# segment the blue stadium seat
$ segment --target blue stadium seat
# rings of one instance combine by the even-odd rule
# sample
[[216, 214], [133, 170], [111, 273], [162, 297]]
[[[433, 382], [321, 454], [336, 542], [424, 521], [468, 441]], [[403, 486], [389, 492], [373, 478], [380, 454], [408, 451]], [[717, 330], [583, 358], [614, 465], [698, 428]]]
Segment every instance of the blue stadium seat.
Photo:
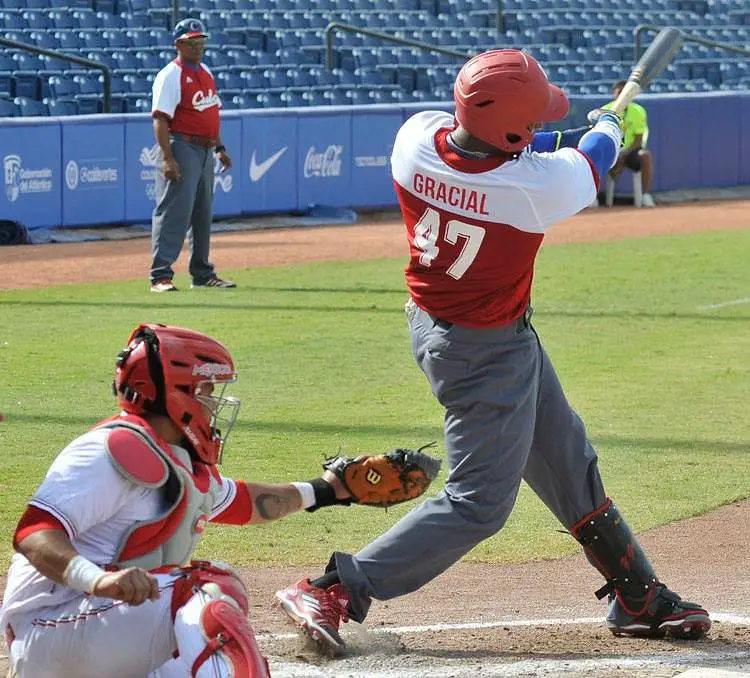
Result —
[[324, 96], [329, 103], [329, 105], [336, 106], [349, 105], [351, 102], [345, 91], [336, 89], [334, 90], [328, 90], [324, 92]]
[[388, 84], [382, 72], [373, 68], [363, 68], [354, 70], [354, 75], [363, 85], [370, 86], [384, 85]]
[[263, 72], [254, 68], [253, 70], [242, 71], [240, 74], [243, 84], [241, 89], [250, 90], [263, 90], [268, 88], [268, 82]]
[[357, 89], [348, 90], [347, 95], [352, 105], [359, 105], [368, 104], [372, 103], [368, 91], [362, 88], [355, 88]]
[[13, 89], [14, 95], [18, 97], [25, 97], [33, 99], [39, 99], [41, 95], [41, 81], [36, 72], [32, 72], [16, 71], [12, 78], [14, 82]]
[[165, 65], [154, 52], [139, 51], [135, 53], [135, 57], [140, 60], [140, 69], [151, 70], [160, 70]]
[[98, 95], [103, 91], [102, 84], [98, 78], [94, 76], [82, 75], [77, 75], [72, 78], [78, 85], [80, 94], [86, 95], [90, 94]]
[[148, 29], [132, 29], [125, 32], [125, 37], [129, 45], [135, 47], [149, 47], [153, 44], [151, 35]]
[[48, 107], [43, 103], [39, 101], [25, 97], [16, 97], [13, 102], [19, 107], [21, 116], [26, 117], [33, 117], [48, 116], [49, 112]]
[[79, 9], [73, 12], [73, 15], [77, 21], [79, 28], [83, 29], [96, 28], [100, 25], [96, 13], [91, 9]]
[[328, 87], [338, 85], [339, 81], [335, 74], [328, 70], [320, 68], [310, 68], [310, 73], [314, 80], [316, 86], [321, 87]]
[[57, 76], [53, 76], [48, 79], [50, 96], [55, 99], [73, 98], [80, 93], [80, 83], [75, 80], [76, 79]]
[[354, 86], [359, 84], [359, 80], [352, 71], [348, 71], [341, 69], [332, 69], [332, 74], [337, 77], [339, 85]]
[[330, 105], [328, 100], [322, 90], [310, 90], [302, 93], [302, 98], [306, 106], [325, 106]]
[[140, 75], [134, 74], [129, 74], [124, 76], [124, 80], [127, 84], [131, 93], [138, 94], [136, 93], [146, 94], [150, 93], [152, 89], [152, 83], [146, 78]]
[[221, 72], [216, 75], [217, 85], [220, 91], [225, 92], [229, 97], [229, 92], [233, 90], [238, 92], [244, 89], [246, 85], [246, 81], [238, 74], [230, 72]]
[[79, 34], [85, 47], [89, 49], [96, 49], [105, 47], [105, 42], [101, 30], [97, 29], [91, 30], [83, 30], [79, 32]]
[[85, 46], [84, 41], [80, 34], [72, 31], [56, 31], [53, 37], [58, 41], [60, 49], [77, 50], [82, 48]]
[[281, 93], [281, 99], [286, 107], [295, 107], [293, 108], [303, 107], [307, 105], [306, 101], [303, 97], [301, 92], [293, 91], [289, 91]]
[[309, 87], [315, 85], [315, 80], [308, 69], [287, 69], [287, 75], [290, 79], [292, 87]]
[[291, 85], [291, 79], [285, 70], [275, 69], [270, 69], [263, 72], [268, 84], [269, 88], [274, 89], [285, 89]]
[[63, 99], [59, 100], [55, 99], [50, 99], [49, 101], [45, 101], [49, 108], [49, 114], [52, 116], [66, 116], [77, 115], [79, 111], [79, 106], [76, 100], [70, 99]]
[[0, 117], [19, 117], [21, 114], [20, 109], [14, 102], [4, 99], [0, 99]]
[[117, 30], [105, 30], [102, 35], [105, 42], [105, 46], [112, 48], [126, 48], [132, 46], [125, 31]]
[[268, 92], [257, 95], [257, 100], [263, 108], [283, 108], [285, 105], [279, 93], [272, 92]]
[[53, 26], [57, 29], [70, 29], [79, 28], [78, 22], [71, 12], [60, 10], [52, 10], [47, 15], [52, 21]]
[[137, 71], [141, 66], [141, 61], [133, 53], [122, 51], [113, 51], [113, 57], [116, 62], [116, 69], [122, 71]]

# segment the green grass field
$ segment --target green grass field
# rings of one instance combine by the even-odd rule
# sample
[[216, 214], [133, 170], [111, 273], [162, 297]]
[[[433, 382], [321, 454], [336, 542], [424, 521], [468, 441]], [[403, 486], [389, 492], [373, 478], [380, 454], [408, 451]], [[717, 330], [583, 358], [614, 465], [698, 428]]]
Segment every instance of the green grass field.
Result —
[[[412, 358], [402, 309], [405, 298], [401, 259], [235, 271], [238, 290], [205, 290], [158, 296], [148, 293], [141, 280], [0, 293], [0, 409], [7, 417], [0, 427], [0, 567], [8, 564], [14, 525], [49, 464], [67, 442], [116, 410], [110, 387], [115, 356], [138, 321], [165, 322], [191, 327], [219, 337], [232, 351], [241, 374], [235, 392], [244, 401], [240, 419], [227, 445], [224, 474], [271, 483], [317, 476], [322, 458], [335, 452], [364, 453], [439, 440], [442, 452], [442, 412]], [[750, 303], [706, 311], [700, 307], [750, 297], [750, 230], [544, 248], [538, 263], [535, 291], [535, 323], [571, 400], [586, 422], [597, 447], [606, 486], [637, 531], [697, 514], [750, 495], [750, 366]], [[279, 523], [262, 527], [210, 528], [199, 552], [236, 563], [324, 563], [332, 549], [355, 550], [393, 523], [407, 508], [383, 511], [355, 507], [298, 514]], [[525, 486], [507, 528], [471, 552], [470, 559], [514, 561], [563, 555], [578, 548]]]

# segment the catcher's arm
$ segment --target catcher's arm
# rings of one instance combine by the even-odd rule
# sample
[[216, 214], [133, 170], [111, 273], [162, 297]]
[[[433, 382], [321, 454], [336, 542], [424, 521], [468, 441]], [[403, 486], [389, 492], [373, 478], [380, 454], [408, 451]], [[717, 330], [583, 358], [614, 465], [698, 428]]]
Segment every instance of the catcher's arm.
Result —
[[[298, 482], [280, 485], [243, 482], [242, 487], [247, 492], [250, 503], [250, 519], [242, 522], [257, 524], [278, 520], [303, 509], [313, 510], [322, 506], [351, 503], [351, 494], [340, 479], [333, 473], [326, 470], [322, 477], [306, 482]], [[219, 518], [214, 522], [228, 522]]]

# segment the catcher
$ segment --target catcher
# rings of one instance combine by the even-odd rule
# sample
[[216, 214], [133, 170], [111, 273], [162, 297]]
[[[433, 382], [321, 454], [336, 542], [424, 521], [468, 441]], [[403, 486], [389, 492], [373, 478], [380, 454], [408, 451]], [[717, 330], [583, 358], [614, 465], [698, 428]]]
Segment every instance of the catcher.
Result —
[[[262, 678], [271, 675], [247, 619], [248, 599], [242, 582], [231, 566], [218, 562], [189, 560], [208, 522], [240, 525], [277, 520], [299, 510], [360, 501], [386, 505], [422, 494], [430, 479], [414, 464], [427, 455], [404, 450], [375, 457], [329, 459], [324, 475], [309, 482], [271, 485], [228, 479], [217, 471], [224, 446], [236, 419], [240, 402], [224, 393], [236, 377], [233, 359], [223, 344], [199, 332], [163, 325], [139, 325], [118, 357], [113, 388], [122, 411], [71, 442], [56, 458], [20, 520], [14, 536], [15, 549], [0, 617], [0, 626], [7, 634], [12, 675], [21, 678], [145, 678], [209, 677]], [[389, 487], [385, 498], [368, 489]], [[430, 478], [437, 472], [437, 463], [429, 463]]]

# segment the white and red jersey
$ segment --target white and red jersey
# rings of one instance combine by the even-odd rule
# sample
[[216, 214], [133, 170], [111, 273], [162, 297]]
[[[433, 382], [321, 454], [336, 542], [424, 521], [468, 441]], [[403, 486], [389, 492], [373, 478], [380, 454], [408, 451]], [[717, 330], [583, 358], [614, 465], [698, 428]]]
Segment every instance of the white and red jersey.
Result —
[[[41, 510], [64, 529], [72, 544], [81, 555], [102, 567], [115, 561], [118, 549], [134, 526], [145, 521], [158, 522], [170, 504], [161, 489], [151, 489], [129, 481], [115, 466], [105, 444], [111, 429], [98, 427], [71, 442], [53, 462], [44, 480], [28, 503], [31, 508]], [[80, 596], [80, 592], [56, 583], [40, 574], [23, 555], [16, 553], [11, 562], [0, 618], [0, 629], [4, 629], [15, 615], [25, 615], [37, 609], [54, 607]], [[214, 497], [213, 508], [207, 516], [208, 521], [238, 524], [249, 521], [252, 511], [249, 495], [243, 483], [219, 476], [221, 483]], [[172, 447], [183, 459], [187, 453], [180, 448]]]
[[407, 120], [397, 134], [391, 160], [396, 191], [405, 223], [410, 249], [410, 261], [406, 269], [406, 281], [411, 297], [420, 308], [443, 320], [466, 327], [492, 327], [505, 325], [522, 315], [529, 303], [535, 258], [546, 231], [552, 224], [575, 214], [590, 204], [597, 193], [597, 175], [588, 158], [577, 150], [568, 148], [551, 153], [522, 152], [516, 159], [468, 160], [456, 154], [449, 146], [446, 137], [456, 126], [451, 114], [431, 111], [419, 113]]
[[195, 67], [176, 58], [157, 74], [152, 87], [152, 116], [161, 113], [169, 119], [170, 131], [192, 136], [199, 136], [214, 139], [219, 138], [221, 101], [218, 95], [216, 84], [210, 70], [202, 63]]

